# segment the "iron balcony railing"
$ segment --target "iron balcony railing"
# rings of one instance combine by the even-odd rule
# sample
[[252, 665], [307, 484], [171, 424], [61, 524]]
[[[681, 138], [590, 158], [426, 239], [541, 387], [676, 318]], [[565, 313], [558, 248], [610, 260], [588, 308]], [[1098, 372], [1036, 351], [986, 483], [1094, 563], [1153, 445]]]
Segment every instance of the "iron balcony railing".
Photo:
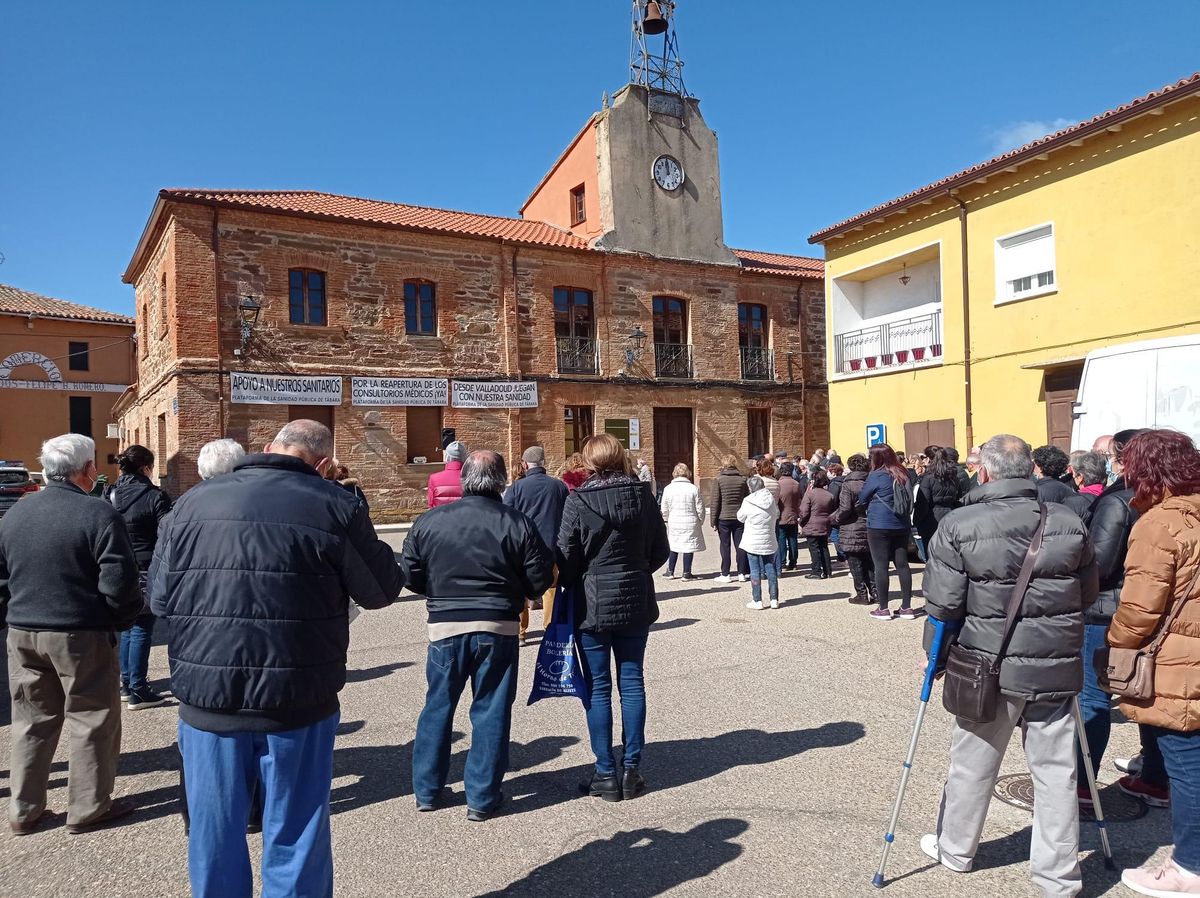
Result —
[[588, 374], [594, 375], [598, 373], [598, 362], [597, 341], [584, 338], [571, 338], [557, 337], [557, 366], [559, 373]]
[[693, 378], [692, 361], [692, 348], [690, 344], [655, 343], [655, 363], [656, 375], [660, 377], [679, 378]]
[[773, 353], [768, 347], [758, 347], [742, 346], [740, 349], [742, 378], [749, 380], [774, 380]]
[[942, 313], [938, 311], [929, 314], [895, 322], [891, 322], [836, 335], [835, 340], [835, 372], [841, 374], [850, 374], [878, 370], [894, 369], [941, 358], [943, 353], [941, 320]]

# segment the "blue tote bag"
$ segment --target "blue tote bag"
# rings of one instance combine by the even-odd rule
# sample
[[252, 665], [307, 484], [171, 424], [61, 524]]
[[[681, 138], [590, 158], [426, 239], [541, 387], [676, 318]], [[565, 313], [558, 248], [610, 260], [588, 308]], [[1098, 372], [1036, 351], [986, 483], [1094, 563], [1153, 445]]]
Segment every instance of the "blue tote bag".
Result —
[[575, 630], [575, 608], [579, 585], [558, 588], [551, 622], [547, 624], [540, 644], [534, 672], [533, 684], [528, 705], [544, 698], [571, 696], [580, 699], [586, 707], [589, 702], [589, 692], [584, 675]]

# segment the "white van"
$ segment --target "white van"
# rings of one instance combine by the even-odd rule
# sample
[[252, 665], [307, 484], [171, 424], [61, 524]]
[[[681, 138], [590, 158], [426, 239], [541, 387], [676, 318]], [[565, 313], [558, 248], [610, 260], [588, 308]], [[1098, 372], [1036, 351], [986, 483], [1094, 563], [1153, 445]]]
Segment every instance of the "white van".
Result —
[[1093, 351], [1086, 356], [1080, 386], [1074, 408], [1071, 446], [1076, 449], [1090, 449], [1096, 437], [1129, 429], [1147, 427], [1171, 428], [1187, 434], [1200, 446], [1200, 334], [1124, 344]]

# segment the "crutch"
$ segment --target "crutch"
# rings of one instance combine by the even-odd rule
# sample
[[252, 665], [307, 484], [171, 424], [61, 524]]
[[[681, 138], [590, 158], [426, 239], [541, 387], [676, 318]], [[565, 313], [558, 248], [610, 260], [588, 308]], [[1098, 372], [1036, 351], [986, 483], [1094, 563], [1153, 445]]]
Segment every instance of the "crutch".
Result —
[[1098, 829], [1103, 852], [1105, 857], [1105, 868], [1111, 870], [1116, 869], [1101, 804], [1093, 762], [1083, 721], [1082, 712], [1078, 695], [1073, 697], [1073, 713], [1075, 720], [1078, 739], [1084, 760], [1084, 764], [1093, 805], [1093, 812]]
[[874, 888], [882, 888], [884, 884], [884, 873], [900, 814], [905, 791], [915, 755], [919, 737], [935, 680], [942, 647], [948, 635], [958, 629], [960, 622], [948, 623], [931, 618], [934, 628], [928, 663], [920, 694], [919, 706], [914, 723], [906, 759], [903, 764], [898, 790], [887, 834], [884, 839], [883, 852], [878, 869], [873, 879]]

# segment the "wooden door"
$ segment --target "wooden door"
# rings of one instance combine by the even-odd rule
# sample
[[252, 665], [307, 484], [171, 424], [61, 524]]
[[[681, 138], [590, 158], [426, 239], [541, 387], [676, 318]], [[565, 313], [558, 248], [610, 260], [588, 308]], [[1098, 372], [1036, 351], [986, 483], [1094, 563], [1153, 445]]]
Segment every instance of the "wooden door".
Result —
[[1073, 408], [1076, 401], [1082, 373], [1082, 365], [1045, 371], [1044, 387], [1047, 421], [1047, 429], [1048, 443], [1069, 453], [1072, 448], [1070, 444], [1073, 425]]
[[[910, 459], [924, 452], [925, 448], [930, 445], [949, 447], [955, 447], [955, 419], [937, 419], [904, 423], [904, 450]], [[966, 452], [960, 447], [960, 455], [965, 456]]]
[[670, 482], [672, 472], [676, 464], [683, 462], [694, 470], [694, 435], [692, 419], [692, 408], [655, 408], [653, 412], [654, 420], [654, 476], [659, 485], [664, 485]]

